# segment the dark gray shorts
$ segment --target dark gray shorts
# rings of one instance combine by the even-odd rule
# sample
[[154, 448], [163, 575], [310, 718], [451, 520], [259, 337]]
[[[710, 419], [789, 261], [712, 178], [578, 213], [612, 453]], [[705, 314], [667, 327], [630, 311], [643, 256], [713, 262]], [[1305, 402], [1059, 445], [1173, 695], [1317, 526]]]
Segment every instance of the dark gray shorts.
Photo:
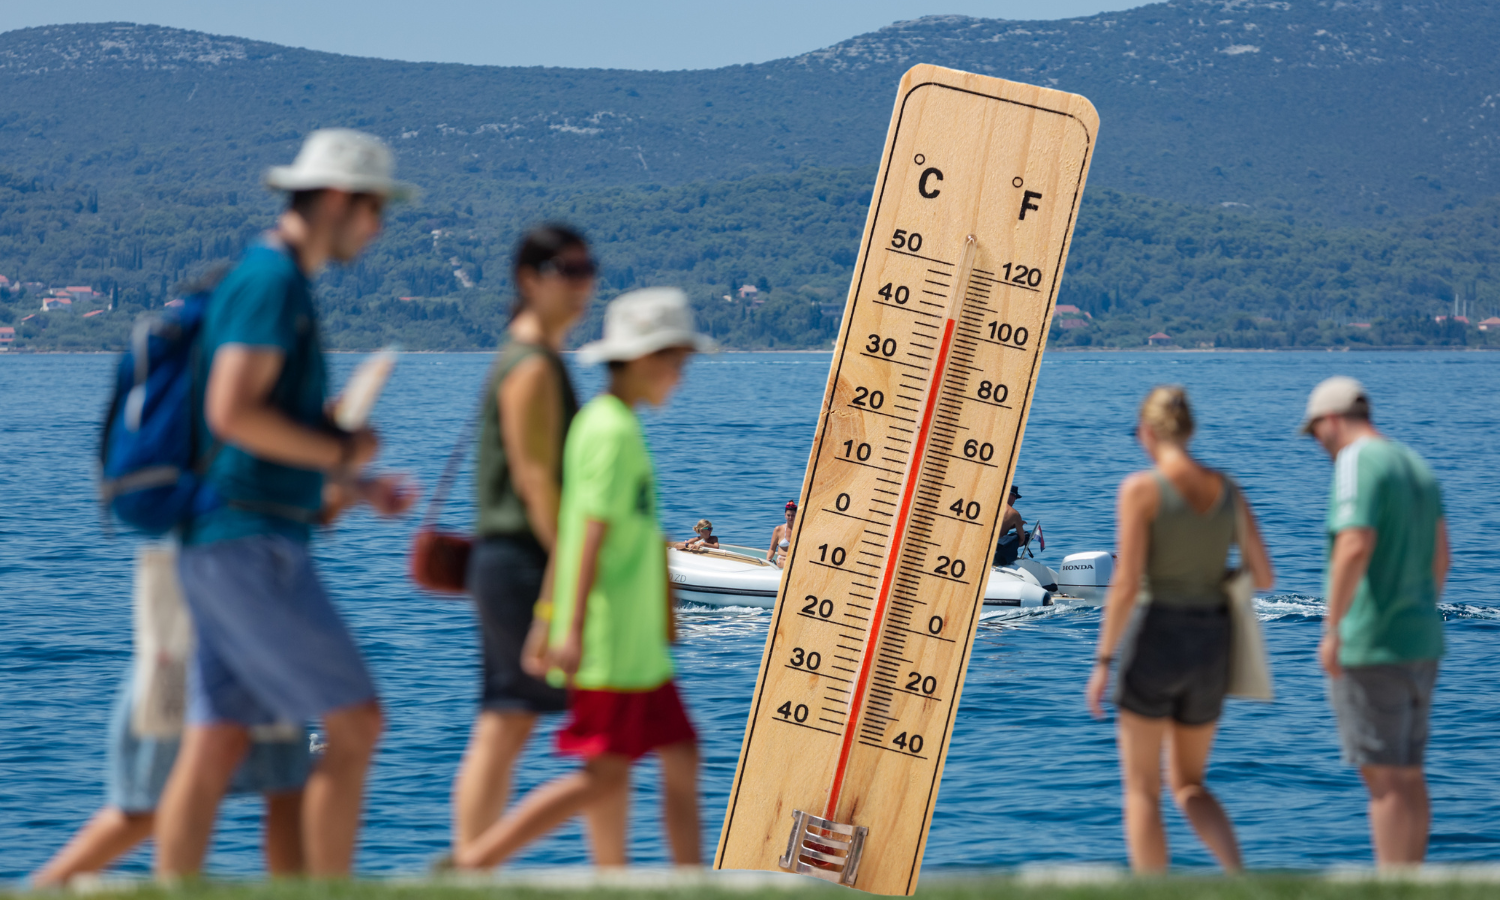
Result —
[[1422, 766], [1428, 735], [1432, 695], [1437, 675], [1437, 660], [1425, 660], [1406, 663], [1345, 667], [1342, 676], [1329, 681], [1330, 700], [1336, 713], [1344, 758], [1347, 763], [1356, 767], [1368, 765]]
[[468, 580], [481, 627], [482, 673], [481, 708], [499, 712], [558, 712], [567, 708], [567, 693], [525, 673], [520, 664], [524, 643], [532, 624], [534, 606], [540, 594], [547, 560], [546, 551], [530, 536], [501, 537], [495, 535], [478, 540], [470, 557]]
[[1186, 726], [1206, 725], [1217, 720], [1221, 712], [1229, 678], [1230, 621], [1226, 608], [1173, 608], [1152, 604], [1140, 611], [1121, 659], [1115, 698], [1118, 707], [1148, 718], [1167, 718]]

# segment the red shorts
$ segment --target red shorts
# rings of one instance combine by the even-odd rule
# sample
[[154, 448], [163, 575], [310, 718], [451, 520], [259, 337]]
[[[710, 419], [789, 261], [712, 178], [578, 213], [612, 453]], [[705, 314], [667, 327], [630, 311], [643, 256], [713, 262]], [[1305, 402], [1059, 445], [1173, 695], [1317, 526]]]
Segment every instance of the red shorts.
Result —
[[696, 742], [697, 736], [671, 680], [656, 689], [636, 692], [575, 689], [569, 695], [569, 719], [555, 737], [559, 754], [580, 756], [587, 760], [603, 754], [617, 754], [633, 761], [658, 747], [687, 742]]

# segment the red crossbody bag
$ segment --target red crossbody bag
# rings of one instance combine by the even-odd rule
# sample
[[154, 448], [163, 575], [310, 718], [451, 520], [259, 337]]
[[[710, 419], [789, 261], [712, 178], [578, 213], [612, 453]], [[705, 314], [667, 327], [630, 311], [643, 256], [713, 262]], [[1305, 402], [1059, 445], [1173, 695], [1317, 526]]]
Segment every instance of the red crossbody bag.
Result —
[[[411, 545], [409, 575], [419, 587], [434, 593], [448, 595], [461, 595], [467, 592], [467, 570], [474, 543], [473, 536], [438, 527], [438, 520], [478, 421], [478, 415], [463, 429], [449, 456]], [[490, 377], [487, 375], [481, 398], [480, 415], [483, 415], [483, 403], [488, 402]]]

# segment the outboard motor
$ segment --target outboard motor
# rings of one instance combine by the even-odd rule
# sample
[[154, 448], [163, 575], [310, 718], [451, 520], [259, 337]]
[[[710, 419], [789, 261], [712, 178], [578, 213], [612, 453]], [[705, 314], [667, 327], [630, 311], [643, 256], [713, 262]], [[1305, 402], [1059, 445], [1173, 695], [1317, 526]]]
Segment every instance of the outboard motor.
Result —
[[1092, 551], [1072, 554], [1063, 559], [1058, 576], [1058, 590], [1062, 593], [1075, 597], [1092, 604], [1100, 605], [1104, 603], [1113, 572], [1114, 558], [1108, 551]]

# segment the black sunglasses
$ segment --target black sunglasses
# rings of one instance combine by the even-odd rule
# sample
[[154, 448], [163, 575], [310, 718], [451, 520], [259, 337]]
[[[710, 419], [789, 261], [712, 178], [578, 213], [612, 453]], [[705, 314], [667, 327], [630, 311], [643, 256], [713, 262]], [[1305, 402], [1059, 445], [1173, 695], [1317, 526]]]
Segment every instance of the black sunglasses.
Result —
[[579, 261], [559, 260], [554, 259], [543, 262], [537, 268], [538, 274], [545, 275], [554, 274], [569, 280], [581, 280], [593, 278], [597, 275], [598, 269], [597, 264], [591, 259]]

